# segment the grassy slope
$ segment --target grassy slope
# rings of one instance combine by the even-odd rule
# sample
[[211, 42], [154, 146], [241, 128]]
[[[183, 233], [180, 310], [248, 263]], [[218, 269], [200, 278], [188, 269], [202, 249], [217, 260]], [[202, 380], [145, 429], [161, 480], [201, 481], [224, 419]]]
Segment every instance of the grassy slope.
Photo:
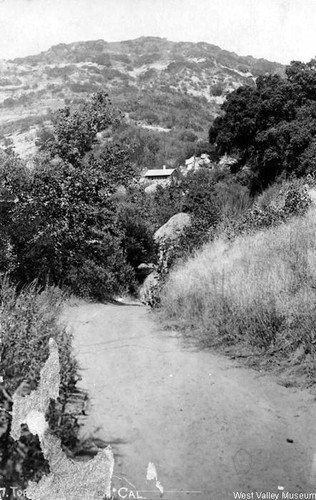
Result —
[[220, 238], [206, 246], [192, 258], [172, 272], [164, 289], [162, 299], [163, 313], [170, 324], [175, 324], [191, 334], [207, 346], [218, 344], [230, 345], [234, 344], [247, 346], [273, 365], [290, 366], [296, 378], [299, 371], [312, 382], [316, 375], [315, 350], [316, 338], [316, 237], [316, 208], [312, 206], [306, 216], [295, 218], [287, 223], [271, 229], [260, 231], [253, 235], [242, 236], [229, 243]]

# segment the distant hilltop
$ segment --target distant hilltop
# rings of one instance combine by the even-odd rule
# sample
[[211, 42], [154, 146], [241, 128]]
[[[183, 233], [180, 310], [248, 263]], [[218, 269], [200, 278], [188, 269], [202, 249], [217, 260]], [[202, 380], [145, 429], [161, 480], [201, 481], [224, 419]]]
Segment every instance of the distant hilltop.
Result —
[[244, 84], [253, 85], [258, 76], [267, 73], [284, 73], [284, 66], [275, 62], [235, 54], [208, 43], [174, 42], [158, 37], [143, 37], [120, 42], [108, 42], [101, 40], [58, 44], [39, 54], [0, 62], [0, 141], [12, 139], [20, 153], [30, 152], [38, 126], [49, 122], [52, 111], [83, 98], [105, 87], [112, 99], [132, 122], [155, 129], [190, 130], [197, 134], [205, 133], [211, 122], [218, 113], [227, 93]]
[[112, 60], [117, 60], [117, 56], [121, 56], [123, 62], [137, 66], [144, 64], [144, 56], [147, 63], [153, 63], [158, 60], [181, 60], [201, 58], [205, 58], [210, 62], [216, 61], [221, 64], [245, 73], [249, 71], [255, 76], [267, 72], [282, 71], [283, 65], [263, 59], [257, 59], [251, 56], [240, 56], [235, 53], [222, 49], [218, 46], [204, 42], [174, 42], [158, 37], [141, 37], [136, 39], [117, 42], [109, 42], [102, 40], [75, 42], [68, 44], [63, 43], [53, 46], [47, 51], [34, 55], [14, 59], [9, 61], [18, 64], [55, 64], [89, 62], [103, 63]]

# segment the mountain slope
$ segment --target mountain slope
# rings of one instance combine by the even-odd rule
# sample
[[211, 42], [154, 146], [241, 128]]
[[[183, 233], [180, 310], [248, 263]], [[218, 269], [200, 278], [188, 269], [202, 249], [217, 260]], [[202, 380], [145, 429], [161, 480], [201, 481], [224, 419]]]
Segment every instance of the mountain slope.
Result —
[[217, 114], [226, 94], [244, 83], [252, 85], [256, 76], [269, 72], [283, 72], [283, 66], [263, 59], [256, 59], [250, 56], [242, 57], [207, 43], [173, 42], [157, 37], [142, 37], [135, 40], [109, 43], [102, 40], [61, 44], [52, 47], [47, 51], [36, 55], [0, 62], [0, 138], [13, 137], [16, 144], [20, 140], [34, 142], [38, 125], [49, 120], [51, 111], [77, 100], [102, 88], [106, 88], [114, 102], [125, 112], [129, 119], [137, 124], [176, 130], [188, 129], [204, 136], [211, 121]]

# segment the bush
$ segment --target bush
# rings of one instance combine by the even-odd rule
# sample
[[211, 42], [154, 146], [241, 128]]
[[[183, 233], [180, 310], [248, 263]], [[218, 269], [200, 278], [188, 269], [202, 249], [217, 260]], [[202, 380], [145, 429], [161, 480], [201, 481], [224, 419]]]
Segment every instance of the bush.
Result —
[[217, 97], [222, 96], [223, 92], [224, 92], [224, 88], [223, 84], [219, 83], [217, 84], [215, 84], [211, 87], [210, 92], [211, 96], [213, 96]]
[[78, 367], [72, 352], [72, 337], [59, 322], [59, 317], [65, 296], [57, 288], [47, 288], [39, 291], [35, 283], [18, 292], [5, 278], [1, 283], [0, 292], [1, 353], [1, 369], [3, 376], [3, 382], [0, 386], [0, 398], [2, 410], [1, 416], [0, 439], [1, 458], [0, 465], [1, 483], [11, 485], [17, 483], [21, 485], [21, 479], [24, 483], [31, 479], [38, 479], [43, 473], [47, 472], [47, 464], [43, 457], [37, 437], [31, 435], [26, 427], [22, 430], [22, 435], [19, 441], [14, 441], [10, 436], [10, 430], [12, 403], [11, 397], [22, 384], [32, 390], [36, 389], [40, 375], [40, 371], [48, 356], [48, 344], [49, 338], [54, 338], [58, 344], [61, 367], [61, 381], [59, 398], [56, 403], [51, 403], [47, 416], [51, 430], [61, 438], [64, 449], [72, 449], [77, 445], [78, 425], [75, 409], [69, 407], [70, 399], [74, 393], [78, 393], [76, 386], [78, 379]]
[[16, 99], [11, 98], [7, 98], [2, 102], [1, 107], [6, 108], [11, 108], [15, 106], [18, 102]]
[[260, 195], [251, 208], [246, 211], [239, 217], [231, 219], [226, 218], [223, 224], [219, 225], [217, 230], [217, 234], [224, 234], [230, 239], [242, 234], [252, 232], [279, 224], [286, 221], [293, 216], [305, 214], [310, 206], [311, 200], [309, 196], [307, 187], [302, 180], [295, 180], [293, 181], [286, 181], [281, 184], [275, 184]]
[[199, 247], [208, 241], [211, 237], [215, 228], [219, 222], [221, 217], [220, 208], [218, 201], [218, 196], [215, 187], [213, 172], [208, 169], [204, 168], [195, 172], [189, 173], [182, 183], [182, 189], [184, 190], [183, 211], [189, 213], [192, 217], [192, 224], [185, 229], [179, 241], [177, 252], [178, 257], [182, 257], [187, 253]]
[[64, 284], [74, 293], [79, 296], [99, 301], [110, 300], [114, 295], [123, 294], [129, 291], [134, 291], [136, 286], [134, 270], [126, 261], [122, 250], [113, 242], [108, 245], [113, 250], [109, 256], [105, 254], [103, 262], [83, 257], [81, 262], [78, 262], [69, 269], [65, 278]]

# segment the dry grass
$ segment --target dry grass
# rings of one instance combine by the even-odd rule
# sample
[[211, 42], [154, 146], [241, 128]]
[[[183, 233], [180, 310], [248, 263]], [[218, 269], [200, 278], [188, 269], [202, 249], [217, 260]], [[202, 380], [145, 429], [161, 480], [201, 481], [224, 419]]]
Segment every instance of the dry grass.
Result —
[[227, 345], [243, 343], [289, 363], [303, 364], [305, 372], [312, 380], [316, 375], [315, 350], [316, 336], [316, 209], [311, 207], [306, 216], [295, 218], [285, 224], [250, 235], [242, 236], [229, 243], [220, 238], [206, 246], [186, 262], [172, 271], [162, 293], [163, 314], [169, 323], [194, 334], [205, 345], [209, 346], [221, 343]]

